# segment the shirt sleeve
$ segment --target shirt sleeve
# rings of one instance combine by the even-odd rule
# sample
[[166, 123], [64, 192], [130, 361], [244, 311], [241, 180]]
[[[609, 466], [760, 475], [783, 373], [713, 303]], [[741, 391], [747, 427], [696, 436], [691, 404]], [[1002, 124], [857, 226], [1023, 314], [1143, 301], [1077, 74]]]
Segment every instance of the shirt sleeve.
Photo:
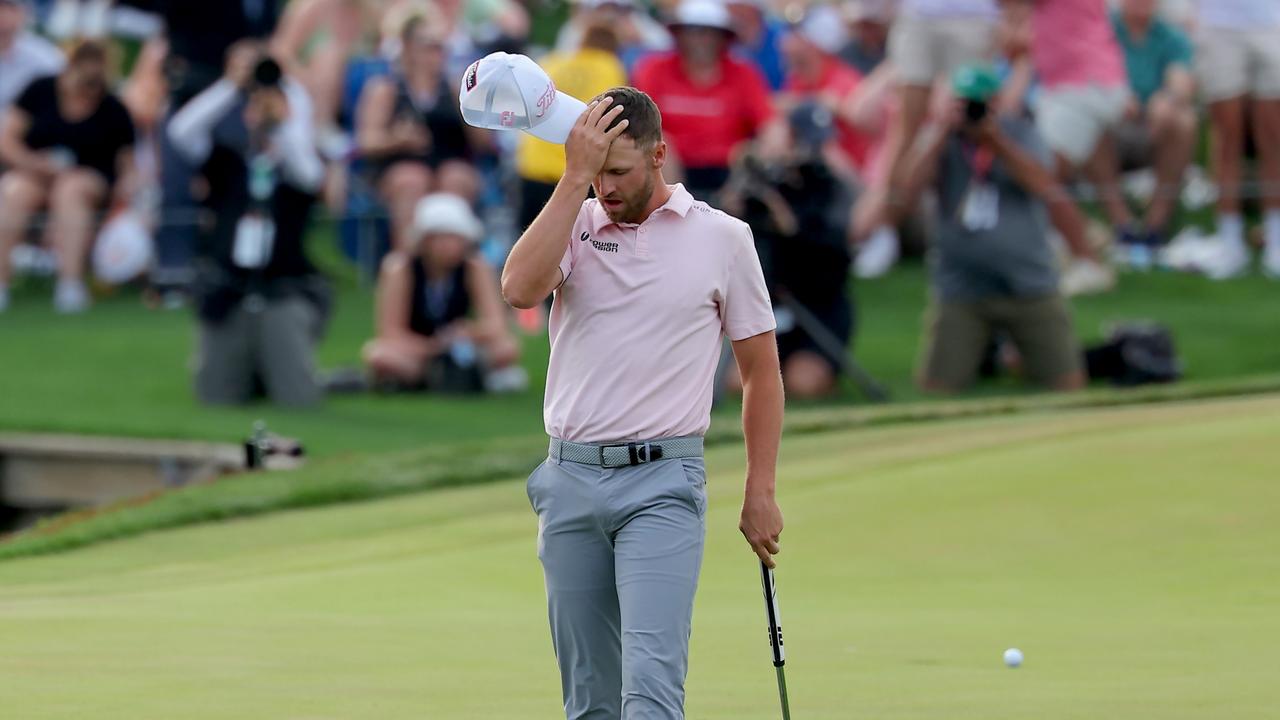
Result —
[[750, 229], [744, 223], [742, 231], [745, 236], [730, 267], [729, 275], [720, 305], [722, 327], [726, 336], [732, 341], [739, 341], [776, 329], [775, 317], [761, 266]]

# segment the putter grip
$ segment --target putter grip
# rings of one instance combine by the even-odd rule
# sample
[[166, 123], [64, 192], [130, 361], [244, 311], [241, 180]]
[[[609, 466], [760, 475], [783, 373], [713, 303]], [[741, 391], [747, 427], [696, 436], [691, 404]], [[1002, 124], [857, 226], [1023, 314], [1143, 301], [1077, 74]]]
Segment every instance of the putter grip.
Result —
[[781, 668], [785, 663], [785, 651], [777, 599], [776, 585], [773, 571], [762, 562], [761, 567], [762, 582], [769, 626], [769, 635], [773, 657], [773, 666]]

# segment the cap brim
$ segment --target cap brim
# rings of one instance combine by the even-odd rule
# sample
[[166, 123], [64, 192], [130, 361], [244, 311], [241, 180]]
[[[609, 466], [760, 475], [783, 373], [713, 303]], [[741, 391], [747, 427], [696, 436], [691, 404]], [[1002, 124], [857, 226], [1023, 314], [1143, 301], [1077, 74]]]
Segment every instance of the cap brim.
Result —
[[564, 144], [567, 140], [572, 129], [587, 107], [584, 102], [557, 90], [557, 98], [551, 115], [535, 126], [524, 131], [540, 139], [557, 144]]

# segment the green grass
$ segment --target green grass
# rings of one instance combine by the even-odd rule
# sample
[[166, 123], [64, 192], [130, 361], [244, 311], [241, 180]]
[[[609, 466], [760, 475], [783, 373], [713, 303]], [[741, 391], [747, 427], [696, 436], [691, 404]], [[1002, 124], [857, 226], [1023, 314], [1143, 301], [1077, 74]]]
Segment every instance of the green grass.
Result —
[[[787, 520], [779, 577], [793, 711], [797, 718], [958, 719], [1271, 718], [1280, 698], [1275, 682], [1280, 528], [1273, 520], [1280, 496], [1271, 444], [1280, 431], [1280, 398], [1274, 397], [1026, 415], [790, 437], [784, 445], [780, 497]], [[0, 563], [0, 708], [22, 720], [172, 718], [555, 718], [559, 702], [534, 545], [535, 523], [518, 480], [358, 504], [193, 527], [55, 556]], [[743, 467], [740, 446], [712, 451], [707, 553], [695, 617], [688, 717], [741, 720], [778, 717], [755, 566], [735, 528]], [[1002, 667], [1001, 652], [1011, 645], [1024, 649], [1027, 664], [1016, 672]]]
[[[29, 281], [17, 288], [13, 306], [0, 320], [0, 431], [41, 431], [237, 441], [247, 435], [254, 420], [264, 418], [275, 432], [301, 438], [314, 456], [402, 449], [481, 438], [540, 434], [542, 381], [548, 351], [545, 336], [530, 338], [524, 344], [533, 387], [521, 395], [498, 398], [388, 397], [334, 397], [318, 410], [292, 413], [263, 405], [242, 409], [211, 409], [198, 406], [191, 393], [189, 371], [194, 335], [191, 313], [146, 310], [132, 294], [102, 300], [88, 315], [69, 318], [55, 316], [49, 307], [48, 287]], [[1151, 317], [1173, 327], [1188, 364], [1188, 380], [1193, 382], [1280, 371], [1280, 343], [1268, 341], [1280, 335], [1280, 312], [1276, 312], [1277, 285], [1258, 278], [1216, 284], [1196, 277], [1161, 274], [1125, 278], [1118, 292], [1076, 304], [1077, 327], [1084, 338], [1097, 338], [1104, 322]], [[855, 355], [902, 400], [921, 399], [911, 383], [925, 295], [925, 272], [911, 264], [880, 281], [861, 283], [855, 290], [861, 313]], [[371, 328], [372, 297], [356, 287], [348, 274], [341, 280], [336, 315], [320, 354], [323, 367], [354, 365]], [[1012, 381], [1002, 379], [979, 388], [974, 394], [989, 395], [1026, 392]], [[831, 405], [861, 401], [849, 388]]]

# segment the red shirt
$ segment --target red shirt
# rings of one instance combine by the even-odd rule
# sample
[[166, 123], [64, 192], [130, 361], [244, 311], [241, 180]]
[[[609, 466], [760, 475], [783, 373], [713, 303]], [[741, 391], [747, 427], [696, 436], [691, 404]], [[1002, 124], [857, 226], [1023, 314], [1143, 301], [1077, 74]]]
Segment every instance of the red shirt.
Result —
[[[858, 71], [834, 58], [827, 56], [815, 81], [811, 82], [794, 74], [788, 74], [784, 88], [785, 92], [802, 99], [827, 94], [843, 100], [852, 94], [863, 78]], [[858, 169], [864, 170], [875, 140], [844, 120], [836, 119], [836, 140], [841, 150]]]
[[637, 69], [633, 80], [634, 86], [652, 96], [662, 115], [664, 136], [685, 166], [693, 168], [728, 168], [732, 149], [741, 142], [753, 138], [774, 115], [767, 84], [760, 72], [752, 66], [725, 55], [721, 62], [721, 79], [711, 86], [697, 86], [685, 73], [678, 55], [673, 52], [647, 58]]

